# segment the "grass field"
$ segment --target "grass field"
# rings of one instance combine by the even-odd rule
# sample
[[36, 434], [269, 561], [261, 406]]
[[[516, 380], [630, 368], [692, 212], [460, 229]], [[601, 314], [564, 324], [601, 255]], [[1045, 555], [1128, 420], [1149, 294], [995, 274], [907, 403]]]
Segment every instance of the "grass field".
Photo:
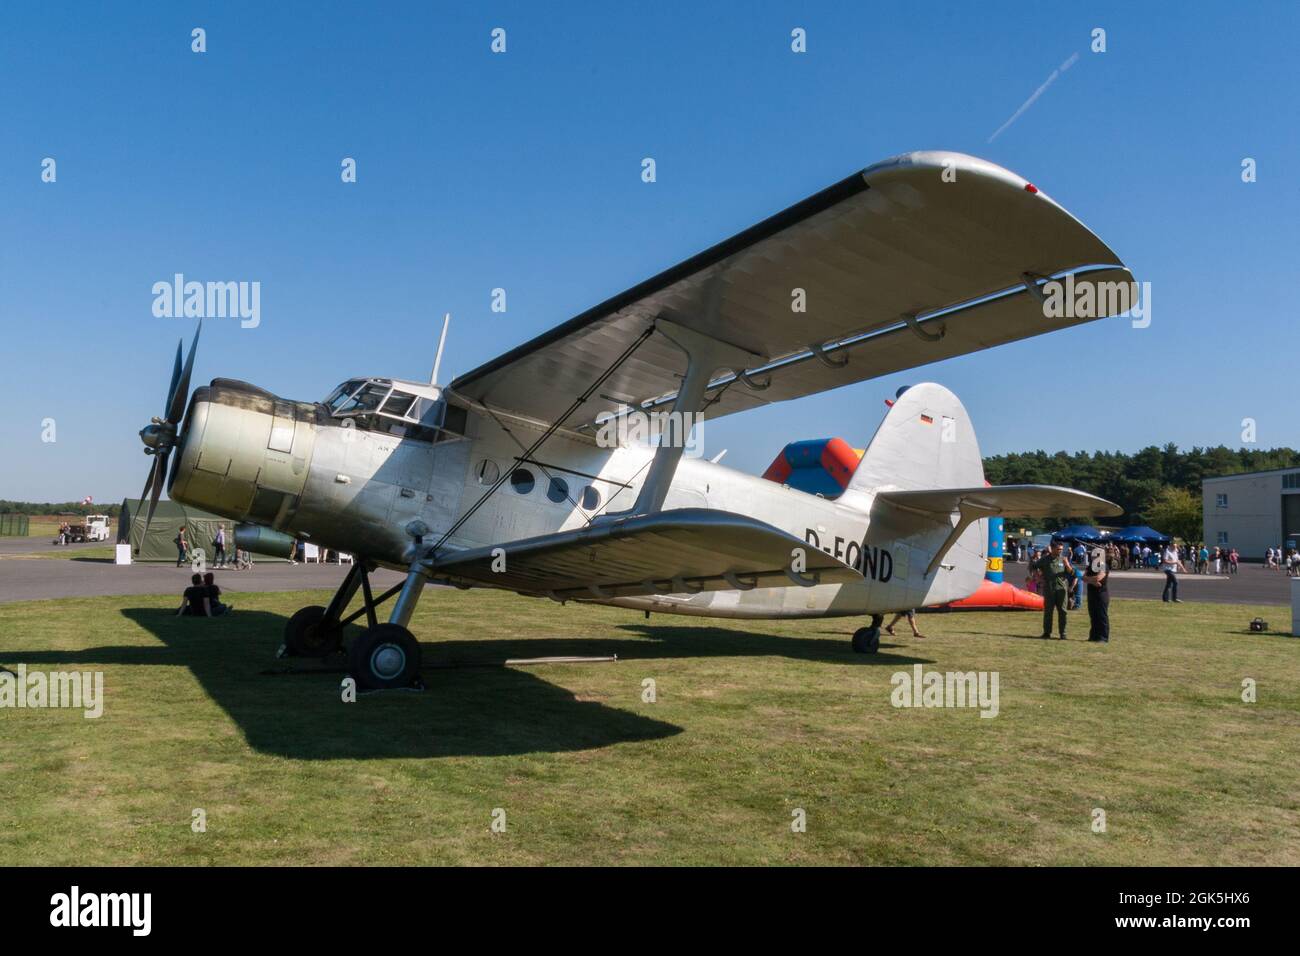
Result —
[[[928, 639], [886, 639], [878, 656], [854, 655], [846, 638], [858, 621], [711, 622], [551, 604], [502, 594], [429, 590], [411, 626], [424, 642], [426, 692], [392, 692], [341, 702], [338, 672], [292, 673], [271, 658], [288, 613], [327, 594], [242, 594], [231, 620], [183, 620], [170, 616], [174, 598], [100, 598], [0, 605], [0, 665], [104, 672], [106, 711], [94, 721], [73, 710], [0, 709], [0, 858], [9, 864], [804, 863], [849, 864], [1299, 864], [1300, 849], [1300, 641], [1244, 632], [1255, 613], [1277, 619], [1279, 609], [1115, 601], [1111, 645], [1087, 645], [1083, 615], [1073, 618], [1076, 641], [1040, 642], [1034, 614], [981, 613], [921, 616]], [[890, 676], [917, 663], [929, 671], [998, 671], [1000, 713], [988, 720], [973, 709], [895, 709]], [[506, 657], [617, 654], [619, 662], [496, 667]], [[1258, 702], [1241, 701], [1244, 678], [1257, 680]], [[207, 832], [190, 829], [195, 808], [206, 811]], [[1095, 807], [1106, 811], [1106, 833], [1092, 832]], [[791, 832], [794, 810], [806, 810], [806, 832]], [[657, 701], [642, 701], [644, 679], [656, 681]], [[490, 829], [497, 808], [505, 811], [506, 832]]]
[[77, 560], [112, 561], [115, 555], [115, 546], [111, 544], [89, 546], [61, 547], [57, 549], [31, 552], [12, 553], [0, 556], [0, 560], [45, 560], [54, 559]]
[[73, 518], [55, 515], [29, 515], [28, 537], [47, 538], [52, 540], [57, 536], [59, 528], [64, 521], [73, 521]]

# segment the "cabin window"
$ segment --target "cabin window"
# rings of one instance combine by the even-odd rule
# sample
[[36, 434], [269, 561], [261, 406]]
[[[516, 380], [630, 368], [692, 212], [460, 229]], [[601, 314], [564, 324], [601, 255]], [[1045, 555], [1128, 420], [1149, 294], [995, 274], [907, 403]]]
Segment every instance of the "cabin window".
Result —
[[489, 485], [495, 483], [499, 477], [499, 467], [495, 462], [489, 459], [484, 459], [479, 465], [477, 471], [477, 479], [480, 484], [485, 485]]
[[525, 495], [531, 492], [535, 485], [535, 480], [533, 474], [528, 469], [522, 468], [516, 468], [511, 475], [510, 482], [514, 490], [520, 494]]
[[568, 498], [569, 491], [567, 483], [561, 478], [553, 476], [550, 480], [547, 492], [547, 496], [550, 501], [557, 503], [564, 503]]
[[581, 501], [582, 507], [588, 511], [594, 511], [599, 507], [601, 499], [599, 491], [593, 486], [588, 485], [582, 491]]

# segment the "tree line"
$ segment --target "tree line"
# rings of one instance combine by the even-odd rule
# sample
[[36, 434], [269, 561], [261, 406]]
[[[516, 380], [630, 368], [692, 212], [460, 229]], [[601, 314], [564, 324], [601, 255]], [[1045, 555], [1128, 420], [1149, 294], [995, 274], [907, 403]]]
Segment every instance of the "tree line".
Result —
[[120, 510], [120, 503], [112, 504], [97, 504], [83, 505], [80, 501], [72, 502], [48, 503], [4, 500], [0, 499], [0, 514], [13, 513], [31, 516], [48, 515], [75, 515], [84, 516], [92, 514], [116, 517]]

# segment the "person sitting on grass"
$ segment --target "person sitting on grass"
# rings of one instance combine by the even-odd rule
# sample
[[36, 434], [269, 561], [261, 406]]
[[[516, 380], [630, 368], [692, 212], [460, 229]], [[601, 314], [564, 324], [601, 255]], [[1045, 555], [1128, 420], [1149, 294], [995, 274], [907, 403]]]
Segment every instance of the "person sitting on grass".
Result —
[[216, 585], [213, 572], [208, 572], [203, 575], [203, 583], [209, 602], [212, 616], [218, 616], [226, 614], [231, 610], [231, 606], [220, 601], [221, 589]]
[[924, 635], [920, 633], [915, 621], [916, 613], [915, 609], [909, 609], [909, 610], [897, 612], [894, 616], [893, 620], [886, 626], [885, 630], [891, 637], [894, 636], [894, 626], [905, 616], [912, 630], [913, 637], [918, 638], [924, 638]]
[[180, 606], [176, 612], [177, 616], [198, 616], [211, 617], [213, 614], [208, 592], [199, 573], [194, 573], [191, 578], [191, 586], [185, 589]]

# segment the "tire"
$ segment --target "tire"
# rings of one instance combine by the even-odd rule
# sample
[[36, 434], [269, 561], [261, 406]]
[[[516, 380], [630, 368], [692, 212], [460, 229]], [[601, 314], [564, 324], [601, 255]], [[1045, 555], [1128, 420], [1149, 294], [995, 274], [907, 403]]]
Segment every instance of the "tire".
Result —
[[880, 640], [880, 629], [876, 627], [863, 627], [854, 632], [852, 639], [852, 647], [855, 653], [873, 654], [878, 651]]
[[407, 629], [395, 624], [384, 623], [366, 630], [353, 641], [349, 649], [350, 672], [362, 689], [389, 689], [409, 687], [415, 683], [420, 674], [421, 656], [419, 644]]
[[284, 642], [289, 656], [313, 658], [323, 658], [340, 649], [342, 645], [342, 628], [336, 625], [331, 628], [321, 626], [326, 614], [326, 608], [319, 606], [308, 606], [298, 610], [285, 625]]

